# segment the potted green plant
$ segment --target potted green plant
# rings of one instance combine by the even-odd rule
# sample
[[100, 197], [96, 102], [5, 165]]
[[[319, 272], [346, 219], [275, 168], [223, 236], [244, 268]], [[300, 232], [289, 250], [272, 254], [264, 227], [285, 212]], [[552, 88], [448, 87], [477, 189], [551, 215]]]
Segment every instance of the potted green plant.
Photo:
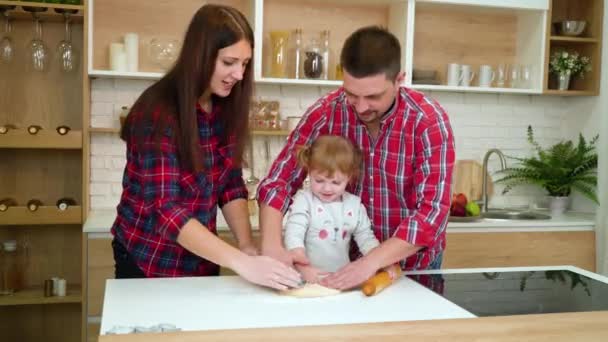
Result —
[[584, 77], [584, 73], [591, 71], [590, 59], [585, 56], [580, 56], [577, 51], [571, 53], [564, 50], [554, 52], [551, 56], [549, 68], [551, 72], [557, 76], [558, 80], [558, 90], [568, 90], [571, 77], [576, 76]]
[[518, 161], [519, 165], [498, 171], [505, 176], [495, 182], [506, 184], [502, 194], [509, 192], [513, 187], [525, 184], [533, 184], [544, 188], [551, 198], [551, 212], [553, 216], [558, 216], [566, 210], [569, 202], [569, 196], [574, 189], [597, 204], [598, 202], [596, 191], [598, 158], [595, 148], [599, 135], [588, 141], [580, 133], [578, 143], [576, 147], [572, 141], [562, 141], [544, 150], [534, 138], [532, 127], [528, 125], [527, 138], [528, 142], [532, 145], [535, 151], [535, 155], [525, 158], [508, 157]]

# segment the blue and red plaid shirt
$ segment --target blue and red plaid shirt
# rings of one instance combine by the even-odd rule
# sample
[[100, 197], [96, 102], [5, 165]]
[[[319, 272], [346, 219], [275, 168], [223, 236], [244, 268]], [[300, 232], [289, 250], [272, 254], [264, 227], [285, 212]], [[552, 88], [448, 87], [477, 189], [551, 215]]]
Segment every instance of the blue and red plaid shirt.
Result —
[[[242, 170], [234, 165], [234, 145], [220, 146], [220, 138], [224, 130], [217, 117], [217, 107], [210, 113], [206, 113], [197, 105], [197, 117], [201, 150], [204, 156], [203, 163], [205, 171], [197, 173], [181, 167], [178, 157], [176, 144], [169, 129], [161, 136], [160, 147], [154, 140], [151, 127], [145, 127], [146, 140], [142, 146], [136, 144], [135, 132], [127, 143], [127, 162], [123, 178], [123, 192], [117, 210], [117, 217], [112, 228], [113, 235], [127, 250], [130, 255], [147, 277], [162, 277], [218, 275], [220, 266], [191, 253], [176, 242], [181, 229], [188, 220], [194, 218], [209, 229], [212, 233], [216, 234], [216, 216], [218, 207], [238, 198], [247, 198], [247, 191], [242, 178]], [[131, 128], [142, 125], [141, 114], [131, 113], [136, 115]]]
[[295, 152], [298, 145], [309, 145], [320, 135], [340, 135], [348, 138], [361, 149], [364, 161], [361, 166], [360, 175], [355, 184], [349, 186], [348, 191], [360, 197], [368, 212], [376, 236], [380, 242], [395, 237], [424, 248], [401, 262], [402, 268], [408, 270], [426, 269], [440, 256], [445, 247], [445, 235], [451, 198], [452, 171], [455, 157], [453, 135], [447, 115], [440, 105], [420, 92], [405, 88], [401, 88], [392, 107], [381, 120], [378, 137], [374, 139], [348, 103], [342, 87], [322, 98], [310, 107], [288, 139], [286, 145], [273, 164], [268, 175], [260, 184], [258, 191], [258, 200], [286, 213], [291, 197], [298, 190], [306, 176], [305, 171], [299, 167]]

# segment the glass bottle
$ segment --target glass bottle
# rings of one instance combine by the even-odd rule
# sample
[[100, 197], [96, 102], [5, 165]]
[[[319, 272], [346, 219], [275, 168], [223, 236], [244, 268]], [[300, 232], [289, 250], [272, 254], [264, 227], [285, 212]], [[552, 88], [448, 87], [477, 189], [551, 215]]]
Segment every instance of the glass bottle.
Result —
[[26, 205], [29, 211], [34, 212], [38, 210], [39, 208], [39, 207], [43, 206], [43, 202], [37, 199], [32, 199], [27, 202], [27, 205]]
[[290, 53], [291, 57], [290, 58], [291, 61], [290, 66], [290, 77], [297, 79], [303, 78], [301, 70], [302, 70], [302, 29], [295, 29], [292, 34], [291, 42], [293, 42], [292, 47]]
[[322, 76], [324, 65], [322, 53], [317, 40], [312, 38], [309, 44], [306, 48], [304, 52], [304, 74], [306, 78], [313, 79], [318, 79]]
[[1, 200], [0, 201], [0, 212], [4, 212], [8, 210], [9, 208], [13, 206], [17, 206], [17, 202], [15, 199], [11, 198], [5, 198]]
[[1, 272], [0, 295], [10, 295], [22, 289], [24, 284], [23, 278], [25, 270], [27, 254], [25, 247], [19, 246], [15, 240], [8, 240], [3, 242], [2, 247], [2, 255]]
[[289, 31], [271, 31], [270, 33], [272, 49], [271, 60], [271, 77], [280, 78], [287, 78], [287, 51], [288, 47]]
[[322, 79], [327, 80], [329, 79], [330, 52], [329, 41], [330, 31], [328, 30], [323, 30], [321, 33], [321, 41], [322, 45], [321, 49], [323, 58], [323, 66]]
[[74, 206], [78, 203], [73, 198], [67, 197], [66, 197], [59, 199], [56, 203], [56, 208], [57, 206], [58, 210], [63, 211], [67, 210], [70, 206]]

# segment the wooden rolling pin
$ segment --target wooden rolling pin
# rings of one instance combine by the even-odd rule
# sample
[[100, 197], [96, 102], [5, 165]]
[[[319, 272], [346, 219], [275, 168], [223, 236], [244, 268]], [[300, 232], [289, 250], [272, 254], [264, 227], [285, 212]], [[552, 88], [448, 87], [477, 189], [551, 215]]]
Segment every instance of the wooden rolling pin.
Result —
[[363, 293], [368, 296], [374, 295], [378, 293], [390, 285], [399, 278], [401, 277], [402, 273], [401, 269], [399, 264], [395, 264], [384, 269], [380, 271], [369, 279], [363, 283], [362, 288]]

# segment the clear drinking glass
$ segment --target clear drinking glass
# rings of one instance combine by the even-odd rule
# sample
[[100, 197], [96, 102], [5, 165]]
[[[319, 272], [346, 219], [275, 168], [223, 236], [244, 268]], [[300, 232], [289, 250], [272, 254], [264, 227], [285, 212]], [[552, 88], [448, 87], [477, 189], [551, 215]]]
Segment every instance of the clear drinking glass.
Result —
[[520, 69], [520, 88], [527, 88], [525, 89], [531, 88], [532, 76], [533, 71], [532, 66], [528, 65], [522, 65]]
[[511, 88], [519, 88], [521, 83], [521, 73], [520, 66], [516, 64], [512, 64], [510, 67], [510, 79], [511, 83], [510, 84]]
[[505, 87], [507, 78], [507, 73], [508, 69], [506, 64], [505, 64], [500, 63], [497, 67], [496, 72], [496, 79], [495, 81], [496, 87], [503, 88]]

